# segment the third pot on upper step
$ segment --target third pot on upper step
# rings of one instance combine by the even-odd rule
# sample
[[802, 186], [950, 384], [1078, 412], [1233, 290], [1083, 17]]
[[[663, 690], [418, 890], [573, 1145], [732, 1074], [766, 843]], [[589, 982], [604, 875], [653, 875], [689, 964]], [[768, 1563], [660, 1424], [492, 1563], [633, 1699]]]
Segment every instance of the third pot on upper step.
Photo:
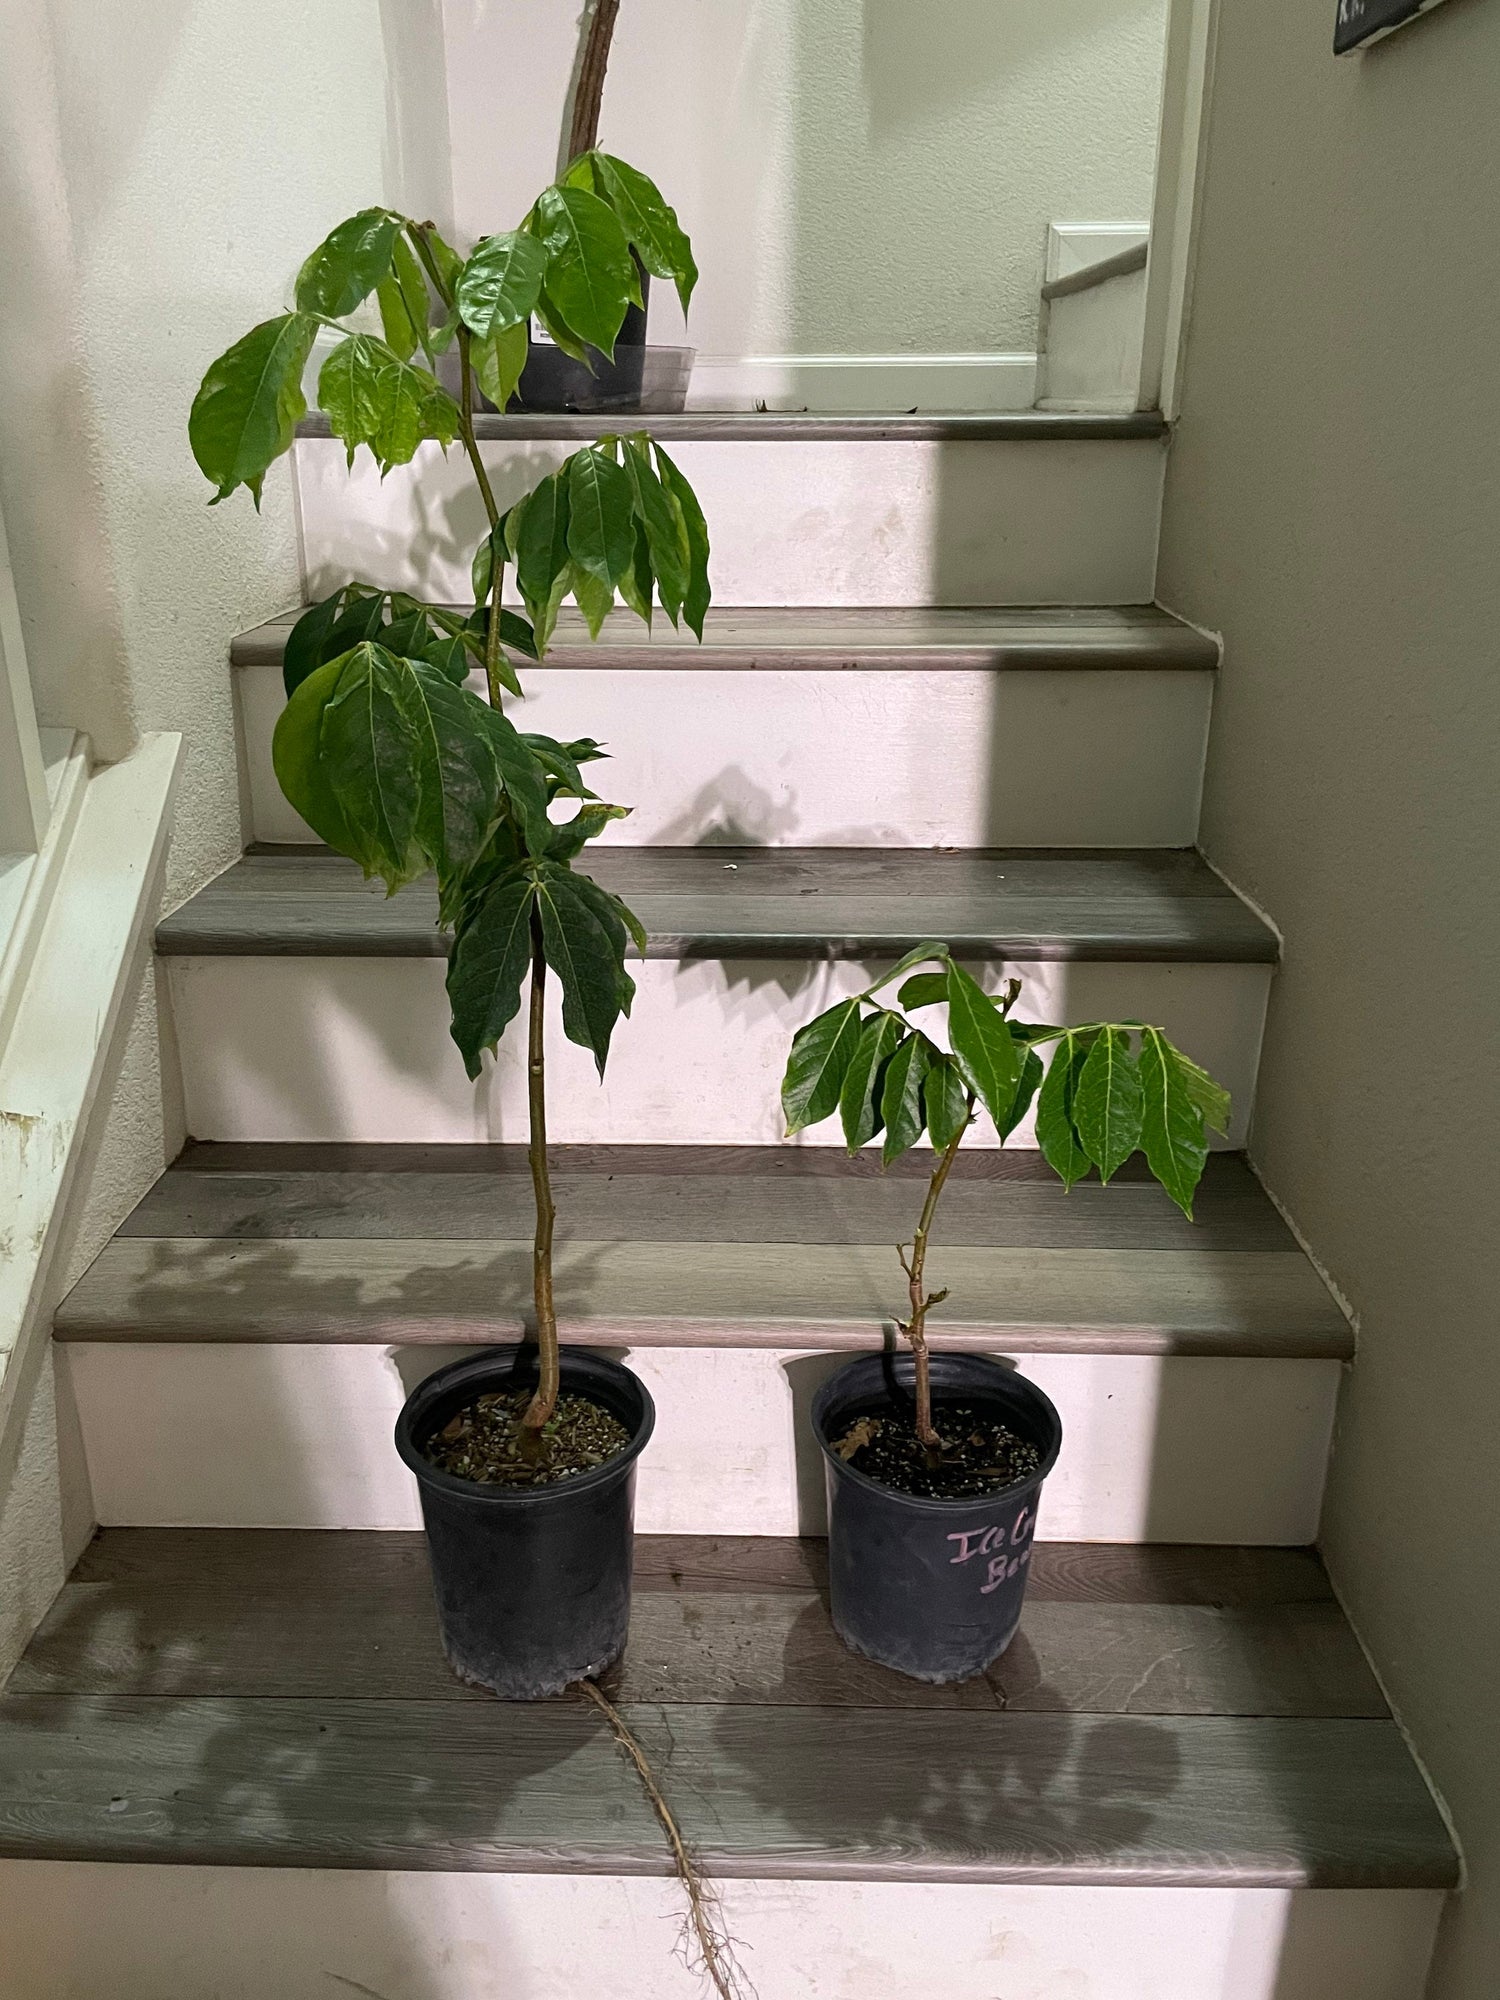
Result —
[[1022, 1481], [978, 1498], [933, 1499], [902, 1492], [860, 1473], [832, 1448], [858, 1418], [877, 1415], [914, 1423], [914, 1361], [909, 1354], [865, 1355], [832, 1375], [814, 1397], [812, 1420], [824, 1459], [828, 1498], [831, 1613], [839, 1637], [854, 1651], [911, 1677], [936, 1684], [962, 1681], [984, 1671], [1009, 1645], [1019, 1625], [1042, 1484], [1061, 1450], [1062, 1423], [1049, 1397], [1010, 1367], [984, 1356], [944, 1353], [930, 1356], [934, 1419], [940, 1426], [943, 1406], [960, 1403], [992, 1413], [1039, 1452], [1037, 1470]]
[[533, 1347], [505, 1346], [482, 1351], [436, 1371], [411, 1393], [396, 1424], [396, 1448], [419, 1484], [443, 1646], [457, 1676], [511, 1700], [541, 1699], [608, 1667], [623, 1649], [630, 1619], [635, 1468], [654, 1427], [652, 1397], [631, 1370], [601, 1355], [564, 1350], [561, 1359], [561, 1390], [586, 1396], [619, 1418], [631, 1436], [623, 1451], [596, 1468], [542, 1487], [514, 1488], [456, 1478], [430, 1463], [422, 1448], [460, 1408], [481, 1394], [535, 1387], [538, 1361]]

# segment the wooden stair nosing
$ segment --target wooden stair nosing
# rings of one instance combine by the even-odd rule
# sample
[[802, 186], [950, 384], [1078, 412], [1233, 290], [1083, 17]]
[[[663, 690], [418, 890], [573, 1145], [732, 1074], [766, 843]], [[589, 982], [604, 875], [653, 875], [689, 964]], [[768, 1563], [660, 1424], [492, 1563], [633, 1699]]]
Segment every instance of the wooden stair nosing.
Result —
[[[692, 410], [658, 414], [613, 411], [592, 415], [538, 413], [516, 414], [475, 413], [474, 429], [481, 442], [565, 441], [587, 443], [607, 433], [644, 431], [664, 441], [751, 442], [931, 442], [944, 443], [1031, 442], [1122, 442], [1165, 438], [1169, 427], [1159, 411], [1061, 413], [1033, 410], [992, 413], [843, 413]], [[300, 438], [325, 439], [333, 437], [328, 418], [319, 411], [303, 418], [296, 429]]]
[[[634, 1640], [609, 1681], [664, 1781], [691, 1844], [709, 1875], [810, 1879], [1446, 1889], [1457, 1872], [1447, 1832], [1313, 1559], [1298, 1551], [1039, 1549], [1020, 1639], [988, 1675], [959, 1689], [923, 1689], [847, 1654], [828, 1628], [815, 1552], [802, 1545], [672, 1541], [642, 1544]], [[21, 1857], [232, 1865], [659, 1874], [669, 1869], [653, 1815], [595, 1711], [576, 1700], [504, 1707], [450, 1682], [437, 1649], [420, 1536], [190, 1531], [108, 1531], [85, 1555], [0, 1700], [0, 1854]]]
[[[701, 645], [686, 629], [648, 629], [618, 611], [609, 616], [598, 641], [590, 641], [580, 613], [565, 607], [545, 661], [526, 669], [789, 671], [1214, 671], [1220, 658], [1217, 640], [1153, 605], [1087, 609], [1070, 607], [890, 609], [710, 608]], [[236, 666], [280, 665], [288, 632], [305, 607], [298, 606], [234, 638], [230, 657]]]
[[[943, 936], [966, 957], [988, 960], [1272, 964], [1278, 953], [1273, 932], [1195, 855], [1179, 850], [977, 850], [955, 854], [911, 849], [636, 847], [617, 845], [591, 851], [589, 872], [633, 906], [648, 931], [650, 957], [862, 959], [895, 956], [929, 937]], [[340, 856], [313, 847], [250, 852], [157, 925], [157, 951], [166, 956], [440, 957], [447, 954], [431, 883], [415, 883], [391, 898]]]

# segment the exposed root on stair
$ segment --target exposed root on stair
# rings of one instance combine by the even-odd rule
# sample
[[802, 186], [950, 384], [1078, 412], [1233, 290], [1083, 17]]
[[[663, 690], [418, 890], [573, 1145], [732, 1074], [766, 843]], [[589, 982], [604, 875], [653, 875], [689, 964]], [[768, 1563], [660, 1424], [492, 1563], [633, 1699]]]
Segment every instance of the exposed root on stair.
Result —
[[719, 1920], [718, 1899], [711, 1885], [705, 1882], [693, 1862], [673, 1814], [655, 1778], [645, 1752], [616, 1708], [593, 1681], [585, 1679], [576, 1684], [606, 1717], [614, 1737], [634, 1769], [667, 1838], [676, 1871], [688, 1900], [688, 1964], [708, 1977], [721, 2000], [753, 2000], [753, 1990], [735, 1960], [732, 1942]]

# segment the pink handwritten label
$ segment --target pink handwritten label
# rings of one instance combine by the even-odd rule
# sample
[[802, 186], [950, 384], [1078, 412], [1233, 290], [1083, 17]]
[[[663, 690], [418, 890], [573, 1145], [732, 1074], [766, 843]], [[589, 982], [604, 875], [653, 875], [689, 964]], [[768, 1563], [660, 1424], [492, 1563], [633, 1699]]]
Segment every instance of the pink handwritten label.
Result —
[[989, 1594], [1016, 1576], [1031, 1559], [1031, 1546], [1035, 1523], [1034, 1509], [1023, 1508], [1009, 1527], [1001, 1525], [952, 1533], [945, 1538], [957, 1547], [950, 1559], [951, 1565], [963, 1565], [977, 1558], [986, 1559], [986, 1581], [979, 1586], [981, 1594]]

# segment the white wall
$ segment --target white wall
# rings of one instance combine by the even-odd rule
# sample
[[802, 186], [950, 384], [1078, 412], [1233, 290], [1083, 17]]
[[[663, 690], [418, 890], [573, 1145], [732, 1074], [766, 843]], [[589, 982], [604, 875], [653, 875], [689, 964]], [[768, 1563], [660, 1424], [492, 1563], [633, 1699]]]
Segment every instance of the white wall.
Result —
[[1251, 1142], [1259, 1168], [1358, 1315], [1359, 1355], [1343, 1399], [1323, 1538], [1334, 1577], [1454, 1817], [1470, 1875], [1441, 1942], [1431, 2000], [1491, 2000], [1500, 1988], [1500, 1457], [1500, 1089], [1500, 659], [1499, 177], [1500, 5], [1454, 0], [1357, 59], [1330, 57], [1333, 6], [1301, 0], [1230, 0], [1222, 7], [1182, 422], [1170, 456], [1161, 568], [1163, 600], [1226, 635], [1211, 743], [1203, 835], [1208, 854], [1284, 931], [1285, 961], [1273, 992]]
[[[392, 0], [416, 92], [388, 81], [380, 0], [48, 0], [7, 0], [0, 60], [0, 483], [40, 720], [88, 731], [103, 761], [123, 757], [146, 730], [183, 731], [188, 745], [170, 866], [168, 900], [179, 902], [240, 850], [242, 809], [227, 649], [232, 633], [300, 595], [298, 532], [289, 473], [273, 472], [259, 518], [243, 493], [214, 510], [186, 442], [187, 409], [206, 364], [232, 340], [283, 305], [301, 257], [336, 220], [384, 195], [441, 202], [447, 174], [436, 1]], [[49, 1355], [0, 1450], [0, 1674], [88, 1529], [88, 1494], [53, 1416]], [[77, 1188], [57, 1287], [86, 1262], [182, 1141], [180, 1115], [164, 1088], [153, 973], [143, 964], [111, 1085]]]
[[[1150, 214], [1166, 6], [1164, 0], [695, 0], [624, 0], [605, 95], [600, 142], [656, 176], [690, 228], [702, 274], [690, 336], [703, 355], [1032, 351], [1048, 220], [1138, 220]], [[563, 0], [444, 0], [456, 209], [467, 234], [511, 226], [556, 169], [579, 10]], [[653, 311], [653, 337], [670, 341], [679, 322], [665, 298]]]

